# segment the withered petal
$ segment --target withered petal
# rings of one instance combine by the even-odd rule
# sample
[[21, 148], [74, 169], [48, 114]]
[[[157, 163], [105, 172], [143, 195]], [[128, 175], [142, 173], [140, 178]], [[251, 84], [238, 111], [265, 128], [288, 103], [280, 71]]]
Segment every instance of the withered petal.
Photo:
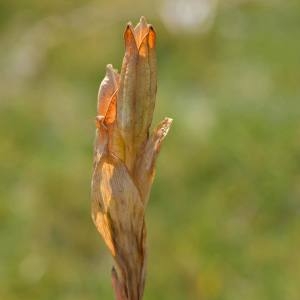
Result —
[[125, 157], [127, 166], [130, 170], [132, 167], [132, 162], [134, 158], [134, 152], [131, 146], [133, 143], [134, 121], [134, 110], [136, 82], [136, 67], [138, 56], [138, 51], [135, 40], [133, 28], [131, 24], [129, 24], [126, 29], [124, 34], [125, 42], [125, 56], [124, 56], [121, 74], [120, 85], [118, 93], [117, 108], [117, 123], [119, 131], [126, 145], [126, 153]]
[[99, 115], [105, 116], [106, 114], [111, 101], [111, 98], [118, 88], [119, 80], [119, 75], [115, 69], [113, 69], [112, 65], [107, 65], [106, 70], [106, 74], [100, 85], [98, 93], [98, 101], [97, 110]]
[[155, 168], [155, 164], [160, 150], [161, 145], [169, 130], [173, 120], [170, 118], [165, 118], [154, 130], [152, 134], [148, 140], [143, 152], [143, 155], [139, 157], [135, 167], [134, 176], [137, 183], [139, 187], [145, 208], [149, 197], [149, 194], [154, 177]]
[[107, 125], [111, 124], [115, 121], [116, 117], [116, 109], [117, 95], [117, 91], [115, 91], [111, 97], [110, 100], [109, 104], [108, 104], [104, 120], [105, 125]]
[[151, 73], [148, 56], [148, 40], [147, 35], [143, 40], [140, 46], [139, 51], [139, 55], [136, 68], [137, 70], [136, 82], [135, 107], [134, 130], [134, 143], [137, 150], [140, 150], [140, 147], [144, 142], [147, 137], [148, 130], [151, 124], [152, 120], [153, 110], [151, 106], [150, 92], [151, 78]]
[[152, 25], [148, 25], [149, 31], [149, 47], [150, 49], [155, 48], [156, 44], [156, 34], [154, 29]]
[[[101, 233], [104, 239], [109, 237], [107, 244], [111, 244], [110, 236], [103, 233], [103, 225], [107, 229], [112, 230], [111, 235], [115, 244], [118, 244], [117, 250], [122, 249], [126, 252], [131, 250], [134, 245], [127, 239], [134, 238], [139, 239], [143, 228], [144, 210], [140, 195], [124, 163], [119, 159], [109, 154], [104, 154], [96, 165], [94, 169], [92, 180], [92, 195], [93, 209], [92, 216], [97, 228], [102, 228]], [[111, 223], [109, 226], [105, 225], [105, 216], [109, 217]]]
[[138, 48], [136, 42], [135, 35], [135, 31], [131, 23], [129, 22], [126, 27], [124, 34], [125, 48], [125, 52], [130, 52], [128, 53], [136, 52], [136, 51]]
[[150, 24], [149, 29], [148, 41], [149, 55], [149, 63], [151, 75], [150, 73], [151, 80], [150, 87], [150, 96], [153, 107], [154, 110], [154, 106], [155, 102], [157, 87], [157, 67], [156, 48], [156, 34], [152, 26]]
[[138, 151], [142, 150], [140, 147], [148, 136], [148, 132], [152, 121], [155, 104], [157, 85], [157, 67], [155, 45], [155, 33], [151, 25], [147, 25], [149, 30], [149, 34], [145, 36], [140, 45], [139, 50], [139, 56], [137, 66], [137, 75], [135, 113], [135, 132], [134, 141]]
[[126, 30], [124, 35], [125, 41], [125, 55], [123, 60], [123, 64], [122, 68], [121, 75], [120, 87], [118, 93], [117, 113], [118, 123], [121, 132], [125, 131], [129, 131], [132, 129], [132, 125], [134, 108], [133, 106], [134, 102], [134, 95], [136, 75], [136, 67], [138, 51], [136, 46], [133, 29], [129, 23]]
[[92, 204], [92, 218], [96, 228], [101, 235], [110, 252], [113, 257], [116, 255], [116, 249], [114, 244], [113, 239], [111, 228], [111, 222], [107, 217], [107, 215], [100, 212], [99, 208], [97, 203], [93, 201]]
[[140, 19], [140, 21], [136, 26], [134, 29], [134, 31], [137, 47], [139, 48], [142, 41], [149, 32], [149, 28], [145, 17], [143, 15]]
[[[128, 293], [129, 299], [137, 299], [139, 292], [138, 287], [141, 285], [142, 263], [144, 253], [143, 248], [144, 209], [139, 192], [132, 179], [124, 163], [116, 157], [108, 154], [102, 156], [98, 164], [95, 166], [92, 181], [92, 218], [96, 227], [100, 233], [123, 274], [125, 280], [128, 284]], [[133, 282], [138, 283], [136, 289], [132, 283]]]

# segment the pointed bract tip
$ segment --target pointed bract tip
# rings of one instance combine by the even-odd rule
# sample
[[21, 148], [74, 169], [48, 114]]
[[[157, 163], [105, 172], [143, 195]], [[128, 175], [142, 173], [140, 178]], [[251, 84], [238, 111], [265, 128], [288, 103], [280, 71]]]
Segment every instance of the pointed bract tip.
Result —
[[106, 67], [106, 71], [109, 71], [114, 70], [113, 67], [113, 65], [111, 64], [107, 64]]
[[124, 37], [126, 37], [126, 36], [130, 31], [130, 35], [131, 33], [134, 37], [134, 28], [131, 22], [128, 22], [126, 28], [125, 27]]
[[106, 67], [106, 71], [107, 75], [115, 75], [113, 74], [117, 72], [116, 71], [113, 67], [112, 64], [108, 64]]
[[141, 16], [140, 19], [140, 23], [147, 25], [147, 21], [145, 17], [143, 16]]
[[126, 31], [129, 30], [130, 29], [133, 33], [134, 29], [132, 22], [128, 22], [126, 28], [125, 32]]
[[150, 48], [155, 48], [156, 40], [156, 33], [152, 25], [148, 25], [149, 35], [148, 37], [149, 45]]
[[173, 121], [173, 119], [171, 118], [165, 117], [161, 124], [162, 125], [161, 127], [163, 131], [163, 136], [166, 136], [168, 132]]
[[112, 64], [108, 64], [106, 67], [106, 73], [109, 77], [118, 78], [118, 70], [114, 68]]

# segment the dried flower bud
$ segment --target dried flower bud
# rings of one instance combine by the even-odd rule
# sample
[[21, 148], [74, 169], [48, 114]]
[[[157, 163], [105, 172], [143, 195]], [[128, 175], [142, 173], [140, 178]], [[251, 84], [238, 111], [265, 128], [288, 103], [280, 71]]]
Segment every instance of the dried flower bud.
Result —
[[92, 180], [92, 218], [97, 229], [102, 236], [116, 263], [116, 268], [113, 268], [112, 275], [113, 284], [117, 300], [141, 300], [144, 288], [146, 265], [146, 230], [144, 216], [145, 210], [154, 176], [155, 163], [162, 142], [168, 131], [172, 121], [169, 117], [163, 120], [149, 137], [149, 129], [151, 125], [155, 102], [156, 88], [156, 66], [155, 43], [156, 35], [151, 25], [147, 24], [146, 19], [142, 17], [135, 29], [128, 23], [124, 34], [125, 44], [125, 54], [120, 76], [111, 65], [107, 66], [106, 75], [99, 88], [96, 124], [96, 136], [94, 156], [94, 168]]

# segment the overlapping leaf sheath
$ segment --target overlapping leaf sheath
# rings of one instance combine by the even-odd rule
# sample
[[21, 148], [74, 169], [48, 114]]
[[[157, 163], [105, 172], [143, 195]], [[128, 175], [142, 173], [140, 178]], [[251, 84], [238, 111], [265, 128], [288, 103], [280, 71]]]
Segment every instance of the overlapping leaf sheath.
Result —
[[144, 218], [145, 210], [154, 176], [155, 161], [159, 152], [161, 143], [168, 131], [172, 120], [166, 117], [150, 135], [149, 133], [154, 109], [157, 83], [156, 75], [155, 32], [143, 17], [134, 29], [129, 23], [124, 33], [125, 45], [125, 53], [120, 76], [111, 65], [107, 66], [106, 75], [99, 88], [96, 124], [96, 135], [94, 155], [94, 168], [92, 180], [92, 218], [97, 229], [102, 236], [116, 263], [116, 267], [112, 271], [113, 284], [117, 300], [142, 300], [145, 279], [146, 245], [146, 231]]

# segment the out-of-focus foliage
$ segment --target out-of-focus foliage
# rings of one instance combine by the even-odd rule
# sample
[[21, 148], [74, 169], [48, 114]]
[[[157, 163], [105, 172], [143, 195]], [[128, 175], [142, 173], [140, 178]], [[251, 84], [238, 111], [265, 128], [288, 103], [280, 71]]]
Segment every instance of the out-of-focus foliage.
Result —
[[167, 115], [174, 118], [174, 125], [164, 145], [159, 162], [157, 175], [147, 213], [149, 244], [149, 268], [144, 300], [164, 299], [247, 300], [298, 300], [300, 296], [300, 91], [300, 1], [238, 0], [218, 1], [200, 0], [148, 1], [148, 5], [141, 1], [24, 1], [10, 0], [0, 4], [0, 284], [0, 300], [35, 299], [78, 300], [113, 299], [110, 281], [111, 260], [105, 247], [93, 227], [90, 216], [90, 186], [97, 90], [108, 62], [120, 68], [123, 52], [122, 32], [127, 20], [138, 21], [140, 15], [146, 15], [158, 32], [159, 87], [156, 121]]

